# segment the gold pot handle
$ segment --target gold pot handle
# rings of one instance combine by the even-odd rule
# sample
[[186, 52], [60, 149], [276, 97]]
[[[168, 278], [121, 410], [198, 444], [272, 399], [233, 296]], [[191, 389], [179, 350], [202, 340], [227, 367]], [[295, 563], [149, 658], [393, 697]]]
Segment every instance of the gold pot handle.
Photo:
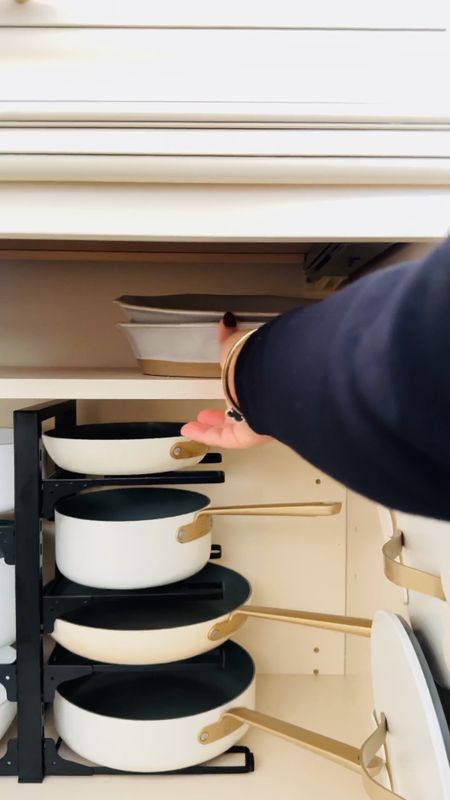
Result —
[[225, 507], [210, 507], [197, 513], [197, 518], [202, 515], [212, 515], [216, 516], [223, 515], [252, 516], [299, 516], [304, 517], [327, 516], [338, 514], [340, 512], [342, 504], [337, 502], [326, 503], [322, 502], [315, 503], [265, 504], [244, 505]]
[[410, 567], [396, 560], [401, 554], [403, 546], [403, 533], [396, 528], [392, 537], [384, 545], [382, 549], [384, 561], [384, 572], [386, 577], [393, 583], [403, 588], [423, 593], [442, 600], [446, 600], [441, 578], [436, 575]]
[[319, 502], [315, 503], [279, 504], [268, 504], [246, 505], [223, 507], [209, 507], [197, 513], [192, 523], [185, 524], [177, 532], [178, 542], [187, 543], [193, 541], [209, 533], [212, 527], [212, 517], [228, 515], [243, 516], [294, 516], [307, 517], [328, 516], [338, 514], [342, 506], [341, 502], [334, 502], [326, 503]]
[[194, 458], [205, 455], [209, 449], [207, 445], [189, 440], [181, 440], [173, 444], [170, 450], [170, 456], [175, 459], [178, 460]]
[[208, 639], [215, 642], [219, 640], [230, 636], [244, 624], [247, 618], [251, 617], [282, 622], [294, 623], [305, 626], [357, 635], [367, 637], [371, 635], [372, 620], [368, 619], [302, 611], [279, 608], [263, 607], [247, 605], [234, 611], [224, 620], [213, 625], [208, 632]]
[[360, 760], [361, 764], [363, 785], [367, 794], [371, 800], [405, 800], [394, 792], [378, 783], [374, 778], [371, 769], [371, 765], [378, 751], [385, 743], [387, 728], [385, 715], [381, 714], [379, 723], [376, 729], [363, 744], [360, 751]]

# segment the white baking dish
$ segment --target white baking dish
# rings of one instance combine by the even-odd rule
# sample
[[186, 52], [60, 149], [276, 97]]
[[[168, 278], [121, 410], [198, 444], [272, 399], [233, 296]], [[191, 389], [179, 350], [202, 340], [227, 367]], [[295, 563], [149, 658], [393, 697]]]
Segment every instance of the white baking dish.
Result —
[[[118, 327], [125, 333], [143, 374], [170, 376], [211, 377], [220, 377], [218, 333], [218, 323], [149, 324], [119, 323]], [[248, 322], [239, 326], [243, 331], [260, 327], [262, 323]]]
[[311, 302], [300, 298], [260, 295], [183, 294], [182, 294], [178, 295], [144, 296], [125, 295], [114, 300], [124, 312], [131, 323], [169, 324], [194, 323], [206, 323], [219, 322], [226, 311], [232, 311], [239, 322], [257, 322], [266, 321], [286, 311]]

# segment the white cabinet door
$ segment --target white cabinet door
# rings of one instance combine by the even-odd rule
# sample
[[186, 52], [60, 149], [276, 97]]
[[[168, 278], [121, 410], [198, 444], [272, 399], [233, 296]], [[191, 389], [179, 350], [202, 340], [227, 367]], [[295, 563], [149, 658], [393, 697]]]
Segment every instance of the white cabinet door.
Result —
[[130, 123], [148, 120], [177, 121], [190, 125], [216, 120], [235, 121], [318, 120], [426, 118], [439, 121], [449, 116], [450, 101], [442, 90], [443, 80], [449, 72], [450, 49], [446, 32], [209, 30], [21, 28], [0, 30], [0, 119], [13, 121], [50, 119], [125, 120]]
[[243, 0], [229, 0], [225, 3], [216, 3], [209, 0], [168, 0], [159, 3], [146, 0], [36, 0], [20, 3], [9, 0], [0, 0], [0, 26], [71, 26], [166, 27], [271, 28], [423, 30], [434, 30], [445, 28], [445, 0], [429, 0], [425, 2], [406, 0], [374, 0], [370, 2], [358, 0], [316, 0], [306, 3], [295, 0]]

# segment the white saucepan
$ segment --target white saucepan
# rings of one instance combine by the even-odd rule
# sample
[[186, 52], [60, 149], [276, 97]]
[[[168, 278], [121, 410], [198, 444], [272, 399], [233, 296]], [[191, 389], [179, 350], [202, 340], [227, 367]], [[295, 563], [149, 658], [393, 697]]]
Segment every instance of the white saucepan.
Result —
[[291, 516], [310, 517], [338, 514], [341, 507], [341, 503], [304, 503], [242, 506], [214, 508], [209, 507], [209, 498], [202, 494], [185, 490], [144, 488], [115, 489], [76, 495], [58, 502], [55, 509], [56, 563], [61, 573], [72, 581], [96, 588], [131, 589], [154, 587], [182, 580], [200, 571], [210, 559], [212, 522], [215, 515]]
[[14, 440], [13, 429], [9, 428], [0, 428], [0, 513], [6, 513], [14, 510]]
[[[133, 665], [169, 663], [190, 658], [206, 652], [223, 643], [251, 617], [347, 632], [351, 624], [351, 632], [370, 636], [371, 623], [367, 620], [287, 609], [248, 605], [251, 591], [250, 584], [242, 575], [232, 570], [210, 563], [189, 581], [174, 585], [172, 596], [164, 591], [145, 597], [109, 599], [100, 597], [93, 603], [65, 614], [56, 619], [52, 637], [66, 649], [88, 659], [107, 663]], [[191, 589], [191, 595], [183, 591], [184, 587]]]
[[199, 463], [208, 450], [208, 446], [185, 439], [179, 434], [183, 423], [169, 422], [145, 422], [143, 423], [110, 423], [91, 425], [81, 425], [68, 429], [54, 429], [43, 434], [42, 440], [46, 450], [57, 466], [72, 472], [95, 475], [141, 475], [189, 468]]

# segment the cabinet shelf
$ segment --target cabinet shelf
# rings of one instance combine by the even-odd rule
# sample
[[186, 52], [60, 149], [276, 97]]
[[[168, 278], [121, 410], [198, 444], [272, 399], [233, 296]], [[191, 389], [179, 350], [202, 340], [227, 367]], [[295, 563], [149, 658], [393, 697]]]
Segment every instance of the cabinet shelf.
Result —
[[220, 380], [203, 378], [165, 378], [146, 376], [135, 369], [119, 368], [55, 368], [1, 367], [0, 372], [0, 399], [108, 399], [112, 398], [120, 400], [131, 399], [198, 399], [202, 400], [221, 399], [222, 395]]

